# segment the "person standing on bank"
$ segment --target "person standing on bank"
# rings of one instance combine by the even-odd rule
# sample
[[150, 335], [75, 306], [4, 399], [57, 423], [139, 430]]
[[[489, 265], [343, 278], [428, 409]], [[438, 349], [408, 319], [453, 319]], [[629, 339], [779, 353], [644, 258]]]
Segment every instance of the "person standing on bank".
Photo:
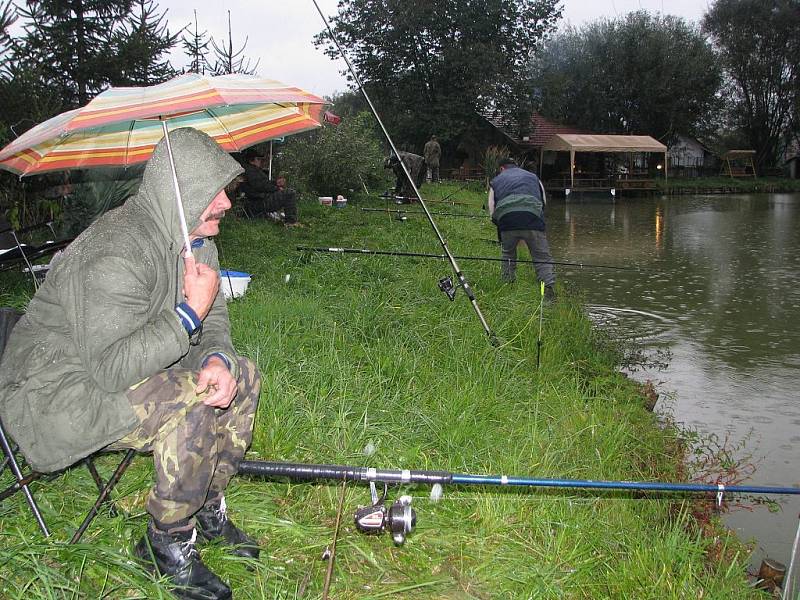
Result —
[[427, 180], [438, 184], [439, 181], [439, 169], [441, 154], [441, 148], [436, 136], [434, 134], [424, 146], [424, 158], [427, 168]]
[[544, 187], [536, 175], [519, 167], [511, 158], [500, 160], [500, 173], [491, 180], [487, 204], [490, 216], [498, 229], [502, 251], [501, 276], [504, 281], [509, 283], [515, 281], [517, 250], [519, 240], [524, 241], [530, 252], [538, 279], [545, 283], [545, 299], [549, 301], [555, 300], [555, 273], [545, 231], [544, 208], [546, 200]]
[[232, 345], [227, 309], [220, 286], [217, 249], [210, 238], [218, 234], [220, 221], [231, 205], [224, 189], [243, 169], [205, 133], [183, 127], [169, 133], [193, 254], [186, 259], [166, 143], [162, 139], [147, 164], [138, 193], [94, 222], [67, 249], [30, 302], [28, 309], [14, 329], [0, 364], [0, 417], [32, 468], [43, 473], [60, 470], [101, 449], [131, 448], [154, 454], [155, 482], [144, 505], [150, 517], [145, 535], [134, 548], [135, 555], [171, 579], [179, 599], [230, 600], [231, 588], [204, 565], [193, 545], [198, 534], [203, 540], [221, 539], [238, 557], [258, 558], [258, 543], [228, 520], [224, 492], [250, 442], [260, 390], [260, 373], [251, 360], [237, 355]]

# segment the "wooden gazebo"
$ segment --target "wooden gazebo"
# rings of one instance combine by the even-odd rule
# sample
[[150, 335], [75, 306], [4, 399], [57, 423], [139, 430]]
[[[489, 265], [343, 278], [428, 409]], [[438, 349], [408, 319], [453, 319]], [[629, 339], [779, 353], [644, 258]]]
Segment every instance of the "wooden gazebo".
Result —
[[[543, 146], [542, 151], [570, 152], [570, 178], [571, 188], [575, 185], [574, 173], [575, 159], [576, 152], [616, 153], [664, 153], [664, 175], [667, 179], [667, 147], [650, 136], [615, 135], [573, 134], [556, 134]], [[541, 171], [541, 157], [540, 159], [540, 173]]]

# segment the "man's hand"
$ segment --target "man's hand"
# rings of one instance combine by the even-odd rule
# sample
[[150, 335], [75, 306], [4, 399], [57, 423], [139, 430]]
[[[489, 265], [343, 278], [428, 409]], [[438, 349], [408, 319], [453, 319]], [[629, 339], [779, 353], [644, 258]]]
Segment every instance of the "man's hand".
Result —
[[187, 304], [194, 310], [198, 317], [202, 320], [206, 317], [217, 295], [220, 280], [219, 273], [204, 263], [196, 263], [194, 257], [185, 257], [184, 293]]
[[208, 396], [202, 400], [204, 404], [218, 408], [225, 409], [230, 405], [237, 392], [237, 383], [230, 372], [226, 364], [218, 357], [212, 356], [198, 374], [198, 382], [194, 392], [198, 395], [208, 391]]

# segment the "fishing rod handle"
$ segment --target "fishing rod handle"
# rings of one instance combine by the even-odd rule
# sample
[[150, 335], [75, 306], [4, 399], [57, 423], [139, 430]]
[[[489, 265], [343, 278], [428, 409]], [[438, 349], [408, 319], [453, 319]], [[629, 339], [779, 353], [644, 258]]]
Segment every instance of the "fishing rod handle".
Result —
[[358, 482], [373, 482], [392, 483], [449, 484], [452, 480], [452, 474], [445, 471], [417, 471], [394, 469], [382, 469], [336, 465], [296, 463], [261, 461], [250, 461], [242, 460], [239, 465], [239, 474], [268, 478], [287, 478], [299, 481], [322, 480], [344, 480]]

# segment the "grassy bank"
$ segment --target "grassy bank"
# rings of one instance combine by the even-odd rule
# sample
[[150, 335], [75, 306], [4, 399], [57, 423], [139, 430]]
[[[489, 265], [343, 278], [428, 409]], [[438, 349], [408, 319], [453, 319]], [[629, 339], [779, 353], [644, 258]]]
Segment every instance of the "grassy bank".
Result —
[[800, 192], [800, 180], [774, 177], [746, 178], [714, 177], [703, 177], [705, 178], [670, 179], [665, 183], [662, 178], [655, 181], [659, 191], [669, 194], [705, 194], [728, 193], [781, 193]]
[[[491, 347], [462, 291], [452, 304], [437, 288], [437, 280], [451, 271], [441, 260], [297, 253], [294, 245], [345, 246], [440, 252], [429, 225], [418, 215], [400, 223], [390, 215], [359, 211], [359, 206], [383, 206], [378, 199], [353, 204], [344, 210], [304, 204], [300, 210], [306, 229], [287, 229], [268, 223], [230, 219], [224, 226], [220, 242], [223, 266], [255, 274], [246, 296], [230, 304], [234, 337], [240, 351], [258, 362], [265, 380], [251, 457], [279, 460], [590, 479], [676, 479], [674, 433], [660, 429], [634, 384], [615, 371], [616, 353], [601, 342], [584, 315], [577, 292], [560, 282], [561, 301], [544, 310], [542, 367], [535, 368], [540, 301], [531, 269], [521, 267], [515, 285], [500, 284], [498, 263], [462, 264], [488, 321], [504, 343], [499, 349]], [[732, 541], [718, 540], [715, 553], [730, 548], [724, 563], [705, 560], [712, 542], [699, 536], [689, 517], [690, 503], [674, 497], [486, 488], [446, 488], [443, 499], [433, 503], [424, 487], [392, 489], [392, 498], [411, 493], [419, 516], [417, 529], [402, 548], [395, 548], [388, 537], [365, 537], [354, 530], [350, 516], [357, 505], [370, 502], [367, 488], [347, 487], [332, 593], [334, 598], [751, 598], [744, 576], [746, 558]], [[118, 487], [124, 516], [101, 515], [78, 547], [42, 541], [20, 495], [0, 505], [0, 598], [158, 598], [168, 588], [149, 579], [130, 559], [130, 544], [142, 534], [146, 521], [143, 504], [151, 474], [150, 459], [140, 457]], [[265, 552], [253, 572], [215, 546], [203, 551], [208, 563], [233, 585], [236, 598], [319, 598], [327, 564], [319, 558], [332, 537], [340, 486], [264, 482], [239, 478], [228, 491], [232, 516], [261, 539]], [[77, 469], [52, 483], [35, 484], [37, 495], [58, 541], [68, 538], [93, 500], [93, 485], [85, 469]], [[498, 250], [484, 241], [495, 236], [488, 219], [441, 218], [437, 221], [454, 254], [491, 254]], [[27, 283], [6, 275], [2, 280], [3, 302], [23, 304]], [[452, 210], [477, 212], [484, 194], [464, 190], [455, 197], [472, 203]], [[434, 199], [458, 188], [444, 185], [429, 192]]]

